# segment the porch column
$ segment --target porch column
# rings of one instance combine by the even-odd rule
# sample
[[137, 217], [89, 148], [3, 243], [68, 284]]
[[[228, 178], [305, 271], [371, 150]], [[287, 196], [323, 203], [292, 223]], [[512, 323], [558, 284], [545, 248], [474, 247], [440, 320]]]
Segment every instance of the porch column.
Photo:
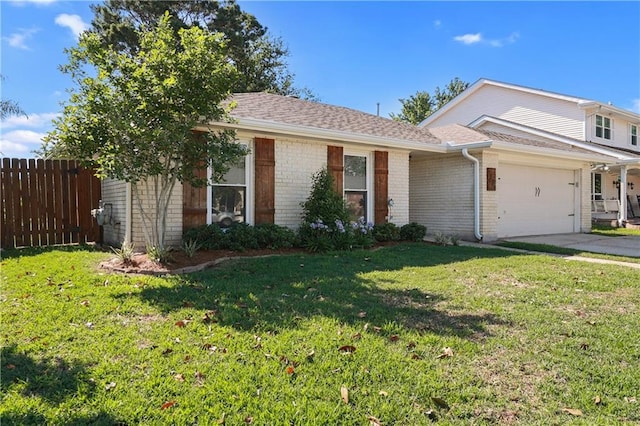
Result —
[[627, 221], [627, 167], [623, 164], [620, 169], [620, 188], [619, 192], [620, 196], [620, 208], [618, 220], [618, 225], [622, 227]]

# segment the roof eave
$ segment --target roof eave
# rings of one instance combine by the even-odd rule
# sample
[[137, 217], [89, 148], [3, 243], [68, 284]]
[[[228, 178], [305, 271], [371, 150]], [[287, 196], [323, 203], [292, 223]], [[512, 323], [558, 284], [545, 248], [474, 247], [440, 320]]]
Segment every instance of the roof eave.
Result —
[[610, 164], [617, 164], [618, 159], [609, 155], [583, 153], [564, 151], [548, 148], [532, 146], [520, 145], [514, 143], [494, 141], [492, 147], [500, 150], [549, 156], [570, 160], [574, 160]]

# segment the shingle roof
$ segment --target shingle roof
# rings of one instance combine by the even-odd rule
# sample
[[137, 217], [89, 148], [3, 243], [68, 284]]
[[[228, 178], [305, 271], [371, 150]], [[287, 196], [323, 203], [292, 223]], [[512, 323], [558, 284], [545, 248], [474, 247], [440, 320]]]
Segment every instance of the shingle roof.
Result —
[[426, 129], [422, 129], [407, 123], [400, 122], [344, 107], [336, 106], [279, 95], [261, 92], [257, 93], [236, 93], [230, 99], [237, 102], [237, 107], [231, 111], [231, 116], [237, 119], [256, 119], [276, 123], [343, 132], [369, 136], [381, 137], [431, 144], [442, 143]]
[[565, 143], [553, 141], [543, 141], [530, 139], [498, 132], [479, 129], [475, 129], [457, 124], [452, 124], [445, 126], [430, 128], [431, 133], [444, 141], [450, 141], [455, 144], [475, 142], [490, 140], [497, 142], [536, 147], [559, 150], [565, 152], [593, 154], [593, 151], [578, 147]]

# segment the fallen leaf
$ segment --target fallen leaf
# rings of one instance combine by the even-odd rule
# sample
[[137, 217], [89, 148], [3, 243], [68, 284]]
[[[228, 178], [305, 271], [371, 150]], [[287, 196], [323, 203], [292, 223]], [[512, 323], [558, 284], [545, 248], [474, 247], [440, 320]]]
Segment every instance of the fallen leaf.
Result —
[[177, 401], [173, 400], [172, 401], [168, 401], [164, 403], [161, 407], [161, 410], [165, 410], [175, 405]]
[[453, 350], [449, 347], [445, 347], [442, 353], [435, 358], [440, 359], [453, 356]]
[[364, 311], [362, 311], [358, 313], [358, 317], [361, 318], [365, 318], [367, 315], [368, 314]]
[[89, 300], [84, 300], [80, 302], [81, 305], [87, 307], [91, 304], [90, 303]]
[[182, 307], [188, 308], [193, 307], [194, 307], [194, 303], [187, 301], [183, 301], [182, 303]]
[[244, 420], [245, 423], [250, 424], [253, 422], [253, 417], [251, 416], [247, 416]]
[[217, 424], [219, 424], [224, 425], [225, 423], [226, 412], [225, 414], [224, 412], [219, 420], [218, 418]]
[[181, 382], [181, 383], [185, 381], [184, 376], [181, 374], [179, 373], [174, 375], [174, 379], [179, 382]]
[[88, 328], [91, 329], [93, 329], [94, 325], [92, 322], [88, 322], [84, 325]]
[[595, 405], [599, 405], [601, 404], [601, 400], [600, 396], [595, 396], [594, 399], [594, 403]]
[[285, 371], [287, 374], [292, 375], [295, 373], [295, 368], [291, 365], [287, 367]]
[[428, 410], [424, 412], [426, 413], [424, 413], [430, 420], [435, 421], [437, 420], [437, 414], [431, 409]]
[[636, 403], [637, 401], [638, 400], [634, 397], [624, 397], [624, 401], [628, 403]]
[[183, 361], [186, 362], [190, 361], [191, 357], [188, 355], [185, 356]]
[[587, 350], [589, 347], [590, 346], [586, 343], [584, 342], [580, 344], [580, 349], [583, 350]]
[[391, 335], [389, 338], [390, 341], [395, 342], [399, 340], [399, 336], [397, 335]]
[[596, 322], [594, 321], [588, 321], [588, 324], [591, 325], [596, 325]]
[[421, 360], [422, 358], [421, 356], [415, 353], [412, 353], [412, 354], [411, 358], [415, 360]]
[[581, 410], [577, 409], [567, 408], [563, 408], [562, 411], [563, 412], [570, 414], [574, 416], [582, 416], [583, 414]]
[[338, 349], [340, 352], [347, 353], [352, 353], [356, 351], [356, 348], [353, 346], [349, 345], [346, 345], [342, 346]]
[[9, 364], [5, 366], [7, 367], [6, 368], [10, 370], [12, 370], [16, 368], [17, 367], [13, 364]]
[[379, 395], [382, 396], [386, 397], [387, 395], [388, 397], [388, 393], [386, 391], [382, 390], [380, 392], [379, 390]]
[[412, 341], [407, 344], [407, 349], [414, 349], [416, 346], [417, 345], [416, 342]]
[[354, 340], [359, 340], [361, 338], [361, 334], [359, 333], [357, 333], [353, 335], [352, 338]]
[[180, 320], [175, 323], [175, 326], [182, 328], [186, 326], [187, 322], [186, 320]]
[[167, 355], [173, 352], [174, 351], [170, 348], [165, 349], [162, 353], [162, 355]]
[[373, 416], [368, 416], [368, 418], [370, 426], [381, 426], [382, 424], [380, 421], [380, 420]]
[[105, 390], [108, 391], [116, 387], [116, 383], [115, 382], [111, 382], [105, 385]]
[[307, 353], [306, 357], [308, 361], [312, 361], [315, 355], [315, 350], [314, 352], [313, 350], [308, 353]]
[[435, 403], [438, 408], [441, 408], [447, 410], [449, 409], [449, 406], [445, 400], [441, 398], [437, 397], [431, 397], [431, 400]]
[[345, 386], [342, 386], [341, 389], [341, 398], [345, 404], [347, 404], [349, 403], [349, 399], [348, 390]]
[[381, 327], [375, 326], [374, 325], [373, 330], [377, 333], [379, 333], [381, 331]]

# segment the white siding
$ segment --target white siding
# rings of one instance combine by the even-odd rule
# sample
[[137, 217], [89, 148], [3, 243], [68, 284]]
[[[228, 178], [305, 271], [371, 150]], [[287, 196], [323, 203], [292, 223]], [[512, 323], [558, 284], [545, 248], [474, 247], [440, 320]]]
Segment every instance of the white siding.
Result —
[[[111, 222], [103, 226], [103, 235], [104, 243], [113, 246], [119, 246], [124, 242], [126, 223], [126, 182], [112, 179], [104, 179], [101, 184], [102, 186], [102, 197], [103, 203], [107, 203], [111, 204], [112, 215]], [[98, 206], [91, 206], [94, 208]]]
[[584, 112], [573, 102], [491, 85], [485, 85], [463, 101], [429, 124], [429, 127], [435, 127], [451, 124], [459, 124], [466, 125], [484, 115], [493, 116], [521, 124], [573, 138], [584, 139]]
[[612, 131], [612, 139], [608, 140], [603, 138], [596, 137], [595, 125], [597, 110], [591, 109], [586, 112], [587, 116], [586, 133], [586, 140], [601, 144], [624, 149], [629, 149], [640, 153], [640, 122], [633, 122], [638, 127], [639, 137], [638, 145], [634, 146], [630, 144], [630, 121], [620, 116], [610, 115], [607, 113], [601, 115], [611, 118], [613, 122]]
[[458, 155], [438, 155], [425, 158], [413, 158], [410, 163], [409, 185], [410, 189], [410, 199], [409, 220], [427, 226], [427, 234], [455, 234], [465, 239], [474, 240], [473, 171], [473, 166], [471, 162]]

